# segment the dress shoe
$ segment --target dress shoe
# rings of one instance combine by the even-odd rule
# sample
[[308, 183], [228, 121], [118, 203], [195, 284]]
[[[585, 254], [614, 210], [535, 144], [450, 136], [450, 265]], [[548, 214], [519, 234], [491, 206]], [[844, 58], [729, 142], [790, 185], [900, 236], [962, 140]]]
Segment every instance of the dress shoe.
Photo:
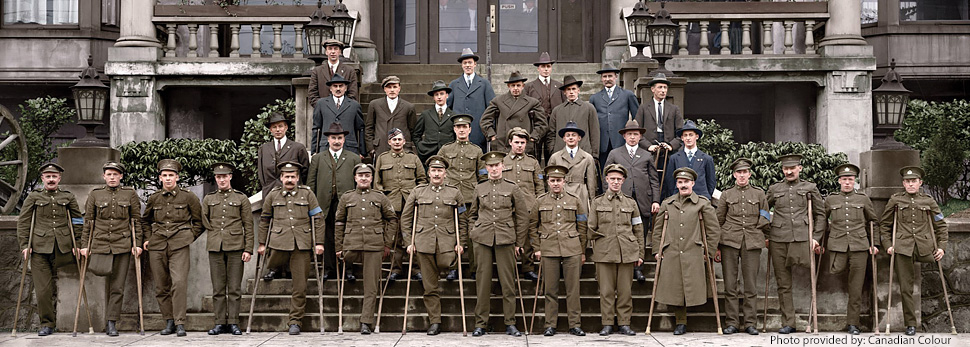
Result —
[[116, 326], [115, 321], [107, 321], [107, 325], [105, 331], [106, 331], [106, 335], [114, 337], [119, 336], [118, 330], [117, 330]]
[[423, 279], [423, 277], [420, 272], [415, 272], [415, 273], [411, 275], [411, 280], [418, 281], [422, 281]]
[[222, 333], [227, 333], [226, 326], [221, 324], [216, 324], [213, 329], [208, 330], [208, 335], [218, 335]]
[[633, 336], [637, 334], [627, 325], [622, 325], [618, 327], [618, 333], [630, 336]]
[[394, 282], [400, 279], [402, 276], [401, 274], [396, 272], [392, 272], [388, 277], [388, 281], [393, 282]]
[[789, 326], [785, 326], [778, 330], [779, 335], [780, 334], [790, 334], [796, 331], [795, 330], [793, 327]]
[[323, 280], [337, 279], [335, 278], [337, 278], [336, 273], [337, 272], [331, 271], [326, 271], [323, 276]]
[[727, 334], [726, 335], [737, 333], [739, 330], [734, 326], [729, 326], [723, 330], [723, 334]]
[[860, 330], [857, 326], [853, 325], [849, 325], [847, 329], [847, 332], [850, 334], [855, 335], [859, 335], [861, 331]]
[[521, 332], [514, 326], [516, 325], [507, 325], [506, 330], [506, 334], [511, 336], [518, 337], [522, 336]]
[[363, 335], [368, 335], [372, 333], [372, 331], [370, 327], [367, 323], [361, 323], [360, 332]]
[[575, 336], [586, 336], [586, 333], [579, 327], [569, 328], [569, 333]]
[[759, 335], [759, 331], [754, 327], [753, 326], [749, 326], [745, 328], [745, 332], [749, 334], [750, 335]]
[[677, 324], [673, 332], [673, 335], [682, 335], [686, 333], [686, 325], [684, 324]]
[[436, 335], [440, 334], [440, 324], [438, 323], [432, 323], [427, 332], [428, 335]]
[[546, 336], [554, 336], [556, 333], [556, 331], [554, 327], [549, 327], [545, 328], [543, 335]]
[[242, 332], [237, 324], [230, 324], [229, 327], [229, 331], [230, 331], [232, 335], [242, 335]]
[[916, 330], [914, 326], [907, 326], [906, 330], [905, 331], [905, 335], [910, 336], [912, 336], [916, 334]]
[[42, 326], [38, 332], [38, 336], [47, 336], [52, 334], [53, 333], [53, 329], [47, 326]]
[[472, 336], [477, 336], [475, 337], [482, 336], [485, 334], [486, 334], [485, 329], [478, 327], [473, 330]]
[[458, 271], [456, 270], [450, 270], [447, 275], [446, 278], [446, 280], [451, 281], [457, 280], [458, 278]]
[[289, 329], [289, 335], [300, 335], [300, 326], [295, 324], [290, 324]]
[[187, 334], [183, 324], [180, 324], [176, 326], [176, 335], [179, 337], [185, 337]]
[[599, 333], [599, 335], [603, 336], [607, 336], [613, 333], [613, 326], [611, 325], [607, 325], [609, 326], [603, 326], [603, 327]]
[[345, 280], [353, 283], [354, 282], [356, 281], [356, 277], [349, 271], [345, 274]]
[[646, 279], [646, 278], [642, 272], [641, 270], [635, 270], [634, 273], [633, 277], [637, 282], [641, 283], [645, 283]]
[[169, 318], [166, 322], [166, 327], [162, 330], [160, 331], [160, 335], [169, 335], [175, 333], [175, 327], [174, 320]]
[[276, 271], [274, 270], [270, 270], [263, 276], [263, 280], [266, 281], [271, 281], [275, 278], [276, 274]]
[[535, 282], [539, 280], [539, 279], [538, 275], [534, 272], [533, 271], [530, 271], [526, 272], [521, 276], [525, 279]]

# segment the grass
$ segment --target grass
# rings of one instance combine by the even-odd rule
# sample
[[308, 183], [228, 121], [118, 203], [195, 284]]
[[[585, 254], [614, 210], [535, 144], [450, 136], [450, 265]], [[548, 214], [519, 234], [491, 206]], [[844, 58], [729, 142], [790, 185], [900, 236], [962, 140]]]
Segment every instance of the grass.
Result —
[[949, 216], [953, 214], [970, 208], [970, 201], [966, 200], [955, 199], [951, 199], [944, 205], [940, 207], [944, 216]]

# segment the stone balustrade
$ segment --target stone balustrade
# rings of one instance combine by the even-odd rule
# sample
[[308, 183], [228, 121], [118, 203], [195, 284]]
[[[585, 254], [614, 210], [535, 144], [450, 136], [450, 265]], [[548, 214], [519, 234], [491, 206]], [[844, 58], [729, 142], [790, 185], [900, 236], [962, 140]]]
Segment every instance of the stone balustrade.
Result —
[[[309, 21], [309, 17], [153, 17], [153, 22], [165, 27], [167, 40], [164, 46], [165, 57], [180, 57], [178, 50], [179, 44], [187, 47], [184, 57], [191, 58], [200, 57], [199, 51], [208, 52], [205, 56], [210, 58], [227, 57], [240, 57], [240, 48], [250, 52], [249, 57], [255, 59], [266, 57], [281, 58], [285, 56], [303, 59], [305, 43], [303, 36], [303, 28]], [[228, 44], [228, 54], [220, 54], [219, 44], [220, 40], [219, 28], [227, 28], [229, 35]], [[286, 37], [292, 40], [285, 40], [293, 47], [284, 51], [284, 27], [286, 31]], [[240, 42], [241, 32], [252, 39]], [[179, 35], [180, 28], [187, 28], [187, 34]], [[271, 41], [262, 38], [267, 34], [272, 37]], [[199, 41], [205, 43], [200, 51]]]

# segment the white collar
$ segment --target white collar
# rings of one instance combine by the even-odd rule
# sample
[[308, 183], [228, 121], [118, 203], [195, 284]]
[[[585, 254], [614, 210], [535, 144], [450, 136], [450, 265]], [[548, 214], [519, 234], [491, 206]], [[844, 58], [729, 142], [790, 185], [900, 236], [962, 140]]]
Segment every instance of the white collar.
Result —
[[337, 104], [343, 103], [342, 102], [344, 98], [343, 96], [339, 97], [333, 96], [334, 102]]
[[274, 138], [274, 141], [278, 141], [279, 143], [280, 148], [284, 147], [287, 139], [285, 135], [283, 138], [279, 139], [278, 140]]
[[333, 70], [336, 69], [339, 65], [340, 63], [338, 59], [337, 63], [330, 63], [328, 59], [328, 65], [332, 71]]
[[627, 150], [628, 154], [631, 151], [635, 151], [638, 147], [638, 145], [631, 146], [627, 144], [625, 144], [625, 146]]
[[336, 151], [336, 152], [331, 149], [329, 149], [331, 156], [335, 156], [339, 157], [342, 154], [343, 148], [339, 149], [341, 150]]
[[447, 105], [439, 105], [435, 104], [435, 107], [436, 111], [440, 111], [440, 113], [444, 113], [447, 109]]

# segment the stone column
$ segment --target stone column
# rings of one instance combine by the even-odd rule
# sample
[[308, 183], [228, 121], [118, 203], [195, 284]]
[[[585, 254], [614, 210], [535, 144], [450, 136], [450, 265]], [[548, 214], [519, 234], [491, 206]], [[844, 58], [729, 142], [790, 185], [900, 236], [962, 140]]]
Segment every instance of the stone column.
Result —
[[872, 145], [873, 140], [872, 107], [872, 93], [869, 85], [871, 71], [832, 71], [827, 74], [826, 87], [819, 91], [815, 127], [817, 142], [825, 147], [830, 153], [843, 152], [847, 154], [850, 162], [859, 164], [860, 158], [860, 153], [869, 149]]
[[151, 0], [126, 0], [121, 2], [120, 21], [120, 38], [116, 41], [116, 46], [127, 47], [161, 47], [161, 46], [155, 35], [155, 28], [152, 20], [155, 1]]
[[835, 45], [868, 45], [861, 35], [861, 2], [857, 0], [831, 0], [828, 2], [830, 18], [825, 25], [826, 30], [825, 37], [819, 42], [820, 46]]
[[377, 67], [379, 63], [379, 58], [376, 46], [371, 37], [371, 30], [370, 26], [373, 21], [380, 20], [381, 12], [372, 12], [369, 0], [346, 0], [344, 3], [350, 11], [355, 11], [359, 12], [360, 21], [357, 24], [353, 45], [355, 54], [354, 55], [360, 66], [361, 74], [360, 83], [372, 83], [377, 82]]
[[621, 12], [624, 7], [632, 7], [636, 4], [637, 0], [610, 0], [609, 15], [610, 36], [606, 42], [603, 52], [603, 62], [611, 62], [616, 66], [629, 51], [624, 22], [621, 16]]

